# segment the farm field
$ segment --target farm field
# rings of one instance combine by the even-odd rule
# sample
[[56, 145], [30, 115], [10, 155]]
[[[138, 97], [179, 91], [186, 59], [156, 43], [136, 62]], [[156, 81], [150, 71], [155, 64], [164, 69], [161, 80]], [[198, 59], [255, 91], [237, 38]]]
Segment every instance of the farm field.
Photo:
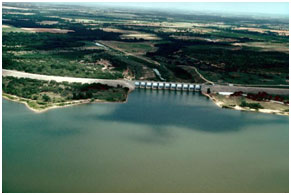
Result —
[[283, 19], [270, 19], [235, 17], [216, 17], [205, 15], [192, 15], [174, 14], [170, 15], [166, 12], [152, 12], [131, 10], [123, 11], [116, 9], [109, 13], [102, 8], [70, 6], [45, 4], [21, 3], [3, 3], [3, 68], [41, 74], [109, 79], [143, 79], [160, 80], [152, 69], [157, 69], [163, 77], [168, 81], [200, 82], [202, 78], [197, 78], [197, 72], [191, 70], [195, 69], [208, 80], [218, 83], [253, 84], [288, 84], [289, 80], [288, 66], [289, 38], [288, 21]]

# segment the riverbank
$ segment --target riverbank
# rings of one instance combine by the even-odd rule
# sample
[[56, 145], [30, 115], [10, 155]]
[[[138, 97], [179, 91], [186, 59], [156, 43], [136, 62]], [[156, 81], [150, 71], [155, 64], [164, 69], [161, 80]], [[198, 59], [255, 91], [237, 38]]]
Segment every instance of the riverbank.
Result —
[[59, 82], [51, 81], [46, 81], [33, 79], [23, 78], [19, 79], [14, 77], [2, 77], [2, 87], [3, 97], [7, 99], [23, 103], [30, 109], [36, 112], [41, 112], [45, 111], [49, 109], [67, 106], [96, 102], [126, 102], [128, 95], [131, 91], [131, 89], [123, 88], [119, 86], [115, 87], [97, 83], [88, 84]]
[[[259, 109], [254, 109], [247, 107], [241, 107], [240, 104], [241, 101], [237, 98], [236, 97], [224, 96], [219, 96], [215, 94], [211, 94], [203, 93], [202, 94], [210, 98], [218, 107], [223, 108], [238, 110], [243, 111], [259, 112], [263, 113], [280, 115], [289, 116], [289, 106], [270, 102], [261, 102], [257, 101], [255, 102], [257, 103], [263, 104], [263, 107], [265, 108]], [[254, 102], [256, 101], [253, 101], [250, 102]], [[274, 108], [277, 107], [276, 109]]]
[[[34, 100], [29, 99], [20, 97], [13, 95], [8, 94], [3, 92], [2, 96], [4, 99], [16, 102], [25, 104], [27, 108], [34, 112], [38, 113], [42, 113], [49, 110], [59, 108], [84, 104], [95, 103], [127, 103], [129, 94], [132, 90], [127, 94], [126, 100], [124, 101], [116, 101], [114, 102], [96, 99], [92, 100], [93, 99], [89, 99], [75, 100], [58, 103], [51, 103], [42, 107], [37, 107], [36, 105], [36, 101]], [[201, 93], [211, 99], [218, 107], [243, 111], [259, 112], [263, 113], [281, 115], [289, 116], [289, 109], [288, 112], [281, 109], [274, 109], [268, 108], [258, 109], [254, 109], [247, 107], [243, 107], [239, 106], [239, 104], [233, 101], [229, 101], [229, 97], [222, 97], [218, 98], [218, 96], [213, 94]], [[273, 104], [274, 106], [280, 106], [277, 104], [268, 102], [269, 104]]]
[[36, 107], [36, 101], [25, 98], [20, 97], [13, 95], [7, 94], [3, 92], [2, 93], [2, 98], [7, 99], [5, 100], [13, 101], [19, 103], [25, 104], [27, 108], [36, 113], [42, 113], [46, 111], [58, 108], [62, 108], [72, 106], [84, 104], [95, 103], [126, 103], [128, 99], [128, 94], [125, 101], [118, 101], [112, 102], [103, 100], [95, 99], [92, 102], [92, 99], [76, 100], [69, 101], [65, 102], [57, 103], [52, 103], [48, 105], [45, 106], [47, 107]]

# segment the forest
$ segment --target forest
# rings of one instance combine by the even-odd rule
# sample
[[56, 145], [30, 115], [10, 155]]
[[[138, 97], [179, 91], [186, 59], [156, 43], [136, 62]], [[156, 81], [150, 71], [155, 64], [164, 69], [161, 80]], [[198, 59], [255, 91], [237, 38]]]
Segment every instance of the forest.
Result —
[[[25, 3], [4, 3], [8, 8], [3, 9], [3, 53], [3, 68], [41, 74], [80, 77], [108, 79], [116, 79], [161, 80], [152, 69], [157, 69], [166, 81], [193, 82], [203, 82], [197, 73], [197, 71], [209, 80], [221, 84], [259, 84], [286, 85], [289, 81], [289, 40], [288, 21], [281, 19], [274, 19], [235, 17], [223, 17], [207, 15], [185, 15], [176, 13], [171, 15], [165, 12], [149, 12], [145, 10], [121, 12], [113, 9], [109, 15], [101, 6], [99, 11], [92, 7]], [[133, 43], [138, 43], [148, 47], [139, 47], [139, 53], [133, 53], [131, 49], [136, 49]], [[9, 7], [17, 7], [17, 12]], [[136, 16], [128, 17], [127, 13]], [[122, 48], [121, 45], [128, 45]]]

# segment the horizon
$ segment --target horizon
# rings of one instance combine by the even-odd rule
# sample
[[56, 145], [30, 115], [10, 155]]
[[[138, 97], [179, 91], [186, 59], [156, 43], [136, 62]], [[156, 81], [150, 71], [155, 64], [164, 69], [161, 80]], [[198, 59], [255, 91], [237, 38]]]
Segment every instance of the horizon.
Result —
[[[202, 13], [207, 14], [219, 14], [228, 15], [232, 14], [236, 15], [251, 16], [285, 17], [289, 17], [289, 2], [281, 2], [277, 3], [271, 2], [206, 2], [202, 3], [198, 2], [183, 2], [185, 3], [171, 2], [135, 2], [85, 2], [81, 3], [77, 2], [71, 2], [68, 4], [83, 5], [96, 5], [110, 7], [132, 9], [142, 9], [158, 11], [177, 12], [182, 12], [186, 14], [192, 14], [196, 12], [197, 15]], [[69, 3], [67, 2], [58, 2], [61, 3]], [[57, 1], [53, 3], [58, 3]]]

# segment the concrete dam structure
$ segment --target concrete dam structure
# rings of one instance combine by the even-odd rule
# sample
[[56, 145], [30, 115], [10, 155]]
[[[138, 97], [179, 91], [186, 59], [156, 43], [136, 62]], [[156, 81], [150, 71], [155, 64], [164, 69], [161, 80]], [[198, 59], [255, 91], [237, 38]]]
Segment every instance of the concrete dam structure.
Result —
[[189, 91], [201, 91], [202, 86], [200, 85], [202, 84], [184, 83], [164, 82], [143, 81], [142, 81], [136, 81], [134, 82], [135, 88], [153, 89], [160, 90], [172, 90]]

